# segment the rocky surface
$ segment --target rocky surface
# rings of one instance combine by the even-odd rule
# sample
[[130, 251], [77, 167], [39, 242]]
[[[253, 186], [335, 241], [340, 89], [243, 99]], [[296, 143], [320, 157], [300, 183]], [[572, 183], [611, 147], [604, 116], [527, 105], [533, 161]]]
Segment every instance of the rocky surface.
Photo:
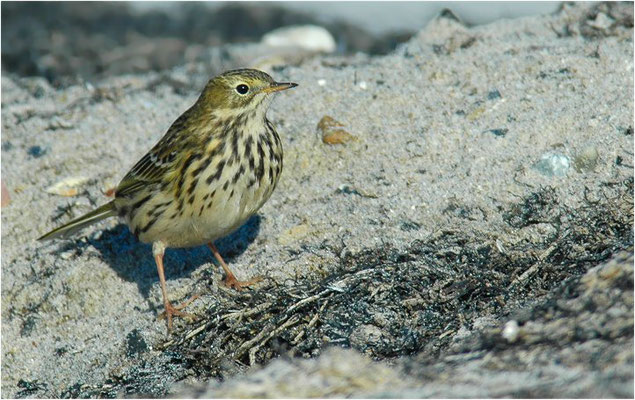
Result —
[[[105, 194], [195, 99], [209, 75], [227, 67], [255, 65], [258, 44], [235, 45], [203, 62], [192, 62], [165, 71], [108, 77], [95, 83], [56, 89], [44, 79], [2, 74], [2, 178], [12, 201], [2, 211], [2, 397], [179, 396], [458, 397], [633, 397], [633, 4], [569, 4], [553, 15], [504, 21], [469, 29], [445, 13], [394, 52], [384, 56], [312, 56], [290, 62], [285, 54], [267, 65], [276, 79], [298, 82], [301, 86], [278, 97], [269, 113], [285, 144], [285, 170], [277, 190], [256, 218], [217, 244], [240, 279], [262, 274], [267, 278], [257, 289], [238, 293], [219, 287], [220, 271], [206, 248], [168, 250], [165, 261], [171, 299], [178, 300], [198, 292], [202, 296], [189, 307], [196, 320], [177, 320], [175, 332], [166, 337], [165, 322], [156, 320], [163, 306], [150, 246], [138, 242], [125, 226], [112, 219], [90, 228], [74, 239], [40, 244], [34, 238], [108, 200]], [[317, 124], [328, 115], [356, 140], [335, 144], [325, 143]], [[76, 187], [64, 197], [46, 190], [70, 178]]]

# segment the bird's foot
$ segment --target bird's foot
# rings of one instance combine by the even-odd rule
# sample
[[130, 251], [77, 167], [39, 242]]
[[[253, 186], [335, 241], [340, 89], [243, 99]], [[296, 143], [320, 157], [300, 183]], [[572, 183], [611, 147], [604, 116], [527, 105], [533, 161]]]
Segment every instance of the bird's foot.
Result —
[[263, 280], [263, 278], [259, 276], [247, 281], [240, 281], [232, 274], [227, 275], [223, 281], [223, 283], [226, 287], [234, 289], [239, 291], [243, 288], [251, 286]]
[[192, 297], [186, 301], [174, 307], [168, 300], [164, 305], [165, 310], [159, 315], [159, 319], [167, 318], [168, 324], [168, 332], [171, 332], [172, 328], [172, 317], [194, 318], [195, 315], [181, 311], [182, 309], [201, 296], [197, 295], [192, 296]]

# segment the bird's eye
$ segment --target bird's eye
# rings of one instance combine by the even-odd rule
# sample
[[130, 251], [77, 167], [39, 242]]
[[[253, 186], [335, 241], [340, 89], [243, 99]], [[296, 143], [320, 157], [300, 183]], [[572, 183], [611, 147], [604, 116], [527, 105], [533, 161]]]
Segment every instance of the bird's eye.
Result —
[[247, 85], [243, 84], [240, 84], [235, 88], [238, 93], [242, 95], [246, 94], [249, 90], [249, 88]]

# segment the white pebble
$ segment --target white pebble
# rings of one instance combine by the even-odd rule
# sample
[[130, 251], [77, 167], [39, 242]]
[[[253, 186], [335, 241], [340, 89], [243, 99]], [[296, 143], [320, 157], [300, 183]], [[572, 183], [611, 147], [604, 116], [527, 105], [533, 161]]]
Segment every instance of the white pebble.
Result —
[[359, 84], [359, 87], [364, 90], [367, 89], [367, 83], [365, 81], [361, 81]]
[[90, 179], [86, 177], [81, 176], [77, 177], [68, 177], [45, 189], [47, 193], [59, 195], [64, 196], [74, 196], [78, 194], [79, 189], [83, 188]]
[[317, 82], [318, 85], [321, 86], [325, 86], [326, 84], [326, 80], [324, 79], [319, 79]]
[[322, 27], [314, 25], [295, 25], [276, 29], [266, 34], [262, 37], [262, 43], [274, 47], [299, 47], [309, 51], [324, 52], [330, 53], [336, 49], [336, 44], [334, 38], [327, 30]]
[[502, 332], [502, 336], [509, 342], [512, 343], [516, 341], [518, 337], [519, 333], [519, 326], [516, 320], [509, 320], [505, 325]]
[[598, 29], [605, 30], [610, 28], [614, 21], [613, 19], [609, 17], [605, 14], [601, 12], [596, 15], [595, 20], [593, 20], [587, 21], [587, 24], [593, 27]]

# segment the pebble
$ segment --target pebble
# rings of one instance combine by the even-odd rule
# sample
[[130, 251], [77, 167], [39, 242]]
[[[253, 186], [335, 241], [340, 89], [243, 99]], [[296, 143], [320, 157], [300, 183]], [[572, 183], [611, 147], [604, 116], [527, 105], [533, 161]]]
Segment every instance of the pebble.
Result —
[[600, 12], [600, 14], [599, 12], [594, 20], [588, 20], [587, 23], [588, 25], [601, 30], [606, 30], [610, 28], [615, 21], [609, 17], [604, 13]]
[[590, 172], [594, 170], [597, 165], [599, 157], [599, 153], [596, 147], [592, 146], [586, 147], [576, 155], [573, 161], [574, 168], [578, 172]]
[[363, 352], [367, 352], [369, 346], [377, 345], [382, 339], [383, 333], [381, 329], [373, 325], [367, 324], [356, 327], [349, 336], [349, 342], [352, 348], [358, 349]]
[[86, 184], [89, 180], [89, 178], [80, 176], [81, 177], [68, 177], [45, 189], [47, 193], [70, 197], [78, 194], [78, 190]]
[[505, 325], [502, 332], [502, 336], [509, 342], [511, 343], [515, 342], [518, 338], [519, 334], [519, 326], [516, 320], [509, 320]]
[[276, 47], [299, 47], [309, 51], [330, 53], [336, 50], [336, 44], [334, 38], [325, 28], [314, 25], [294, 25], [276, 29], [266, 34], [262, 38], [262, 43], [269, 46]]
[[488, 93], [487, 98], [489, 100], [494, 100], [502, 98], [502, 96], [498, 90], [496, 88]]
[[357, 140], [357, 137], [351, 134], [342, 128], [345, 126], [340, 122], [327, 115], [323, 117], [320, 121], [317, 126], [318, 131], [322, 133], [322, 139], [323, 143], [331, 145], [336, 144], [343, 144], [349, 142], [353, 140]]
[[373, 193], [371, 193], [362, 189], [354, 187], [350, 185], [346, 184], [342, 184], [336, 189], [336, 193], [351, 194], [359, 195], [360, 196], [370, 198], [378, 198], [379, 196]]
[[27, 151], [27, 153], [31, 156], [35, 158], [37, 158], [41, 157], [47, 153], [47, 149], [43, 148], [38, 145], [34, 145], [36, 146], [31, 146]]
[[551, 153], [549, 152], [542, 155], [540, 160], [536, 162], [532, 167], [545, 176], [554, 177], [552, 176], [565, 177], [570, 167], [571, 162], [569, 158], [565, 155], [558, 153]]
[[490, 129], [485, 131], [485, 132], [489, 132], [498, 137], [503, 137], [508, 133], [509, 129], [507, 128], [499, 128], [495, 129]]

